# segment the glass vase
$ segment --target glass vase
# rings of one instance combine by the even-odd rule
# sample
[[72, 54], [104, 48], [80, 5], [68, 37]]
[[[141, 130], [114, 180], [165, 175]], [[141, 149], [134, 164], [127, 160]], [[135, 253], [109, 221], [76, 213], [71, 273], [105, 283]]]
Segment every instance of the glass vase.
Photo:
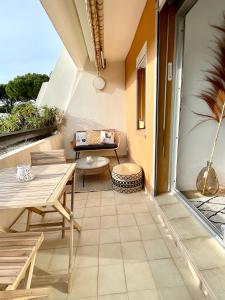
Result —
[[218, 192], [219, 188], [219, 184], [217, 175], [213, 167], [212, 166], [212, 161], [211, 164], [208, 160], [206, 167], [202, 168], [203, 169], [199, 172], [196, 183], [197, 190], [203, 195], [209, 196], [214, 195]]

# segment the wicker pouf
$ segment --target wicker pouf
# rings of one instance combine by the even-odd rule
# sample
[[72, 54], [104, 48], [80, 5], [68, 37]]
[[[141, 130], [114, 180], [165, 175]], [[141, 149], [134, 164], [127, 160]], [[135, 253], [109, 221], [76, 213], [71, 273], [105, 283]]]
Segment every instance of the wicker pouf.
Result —
[[123, 163], [125, 164], [120, 164], [114, 167], [113, 166], [112, 175], [112, 185], [113, 189], [121, 193], [131, 193], [136, 192], [142, 190], [143, 186], [143, 175], [142, 168], [139, 166], [135, 164], [131, 163]]

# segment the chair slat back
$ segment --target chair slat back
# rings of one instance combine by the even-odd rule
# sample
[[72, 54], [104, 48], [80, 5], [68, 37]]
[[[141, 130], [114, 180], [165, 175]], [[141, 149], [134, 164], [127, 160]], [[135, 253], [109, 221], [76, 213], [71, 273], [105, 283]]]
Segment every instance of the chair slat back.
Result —
[[20, 233], [0, 233], [0, 291], [5, 289], [10, 290], [15, 290], [18, 286], [22, 279], [32, 260], [36, 254], [44, 238], [43, 233], [31, 233], [22, 232]]
[[58, 149], [60, 150], [55, 150], [39, 152], [31, 152], [31, 162], [32, 166], [43, 165], [57, 164], [61, 164], [66, 163], [65, 150], [63, 149]]

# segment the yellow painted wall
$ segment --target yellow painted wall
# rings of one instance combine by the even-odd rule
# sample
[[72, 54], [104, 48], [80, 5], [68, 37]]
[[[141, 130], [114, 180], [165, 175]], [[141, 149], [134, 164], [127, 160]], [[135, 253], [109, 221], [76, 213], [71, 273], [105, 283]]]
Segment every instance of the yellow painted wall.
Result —
[[[154, 110], [154, 97], [155, 91], [154, 86], [156, 78], [155, 77], [155, 66], [156, 56], [155, 43], [158, 41], [155, 33], [155, 0], [147, 0], [146, 6], [144, 10], [140, 21], [132, 44], [126, 59], [125, 67], [126, 81], [126, 109], [127, 131], [127, 136], [130, 156], [133, 161], [142, 166], [145, 174], [145, 180], [146, 186], [150, 191], [153, 180], [152, 168], [153, 170], [153, 140], [154, 126], [153, 122]], [[147, 40], [147, 57], [146, 100], [146, 129], [142, 131], [137, 130], [137, 101], [136, 97], [137, 93], [136, 78], [136, 59], [145, 42]]]

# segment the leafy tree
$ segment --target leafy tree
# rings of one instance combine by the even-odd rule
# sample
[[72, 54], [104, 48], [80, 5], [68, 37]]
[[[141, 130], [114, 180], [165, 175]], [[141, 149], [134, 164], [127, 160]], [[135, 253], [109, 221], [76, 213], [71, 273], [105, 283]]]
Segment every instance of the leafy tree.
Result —
[[0, 84], [0, 100], [4, 105], [6, 108], [6, 112], [10, 112], [12, 108], [13, 102], [14, 101], [10, 100], [6, 92], [5, 87], [6, 89], [6, 84]]
[[9, 98], [15, 101], [24, 101], [35, 100], [37, 97], [40, 89], [43, 82], [47, 82], [49, 80], [49, 76], [44, 74], [29, 73], [22, 76], [18, 76], [12, 80], [6, 85], [5, 90], [8, 97]]

